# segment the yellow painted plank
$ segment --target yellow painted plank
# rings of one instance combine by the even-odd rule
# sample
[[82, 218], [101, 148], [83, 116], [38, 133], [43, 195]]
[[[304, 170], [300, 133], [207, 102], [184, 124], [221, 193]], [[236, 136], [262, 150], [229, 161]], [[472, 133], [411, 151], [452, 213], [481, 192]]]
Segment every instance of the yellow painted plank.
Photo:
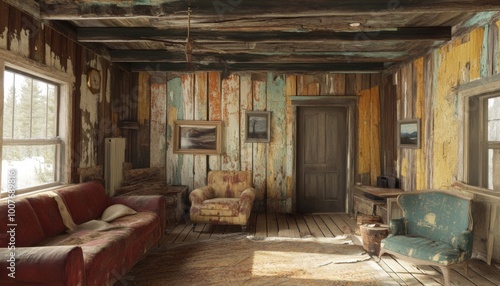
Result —
[[371, 94], [370, 90], [364, 90], [360, 92], [358, 102], [358, 155], [357, 154], [358, 162], [358, 174], [370, 173], [370, 141], [371, 143], [370, 132], [371, 125], [370, 118], [370, 94]]
[[370, 146], [370, 166], [371, 180], [372, 184], [375, 184], [377, 180], [377, 176], [381, 176], [380, 163], [380, 108], [379, 89], [377, 85], [370, 90], [370, 98], [371, 102], [370, 105], [371, 109], [370, 128], [370, 138], [371, 142], [369, 146]]
[[426, 176], [425, 168], [426, 164], [425, 155], [426, 148], [425, 131], [425, 111], [425, 94], [424, 71], [424, 58], [420, 58], [413, 62], [414, 68], [414, 80], [416, 83], [417, 92], [416, 96], [415, 117], [420, 119], [421, 125], [420, 132], [421, 148], [416, 150], [416, 170], [415, 174], [416, 178], [416, 190], [420, 190], [427, 189], [426, 182]]

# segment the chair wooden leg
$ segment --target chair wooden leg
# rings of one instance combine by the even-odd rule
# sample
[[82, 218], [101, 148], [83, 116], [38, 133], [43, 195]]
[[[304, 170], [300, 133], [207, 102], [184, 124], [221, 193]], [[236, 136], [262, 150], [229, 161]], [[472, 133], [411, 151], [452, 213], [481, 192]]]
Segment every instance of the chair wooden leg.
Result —
[[196, 225], [194, 222], [192, 225], [192, 231], [194, 231], [196, 226]]
[[246, 227], [246, 225], [242, 225], [241, 229], [242, 227], [242, 232], [246, 232], [247, 225]]
[[448, 267], [443, 266], [439, 266], [442, 272], [444, 280], [444, 285], [446, 286], [450, 286], [450, 272]]

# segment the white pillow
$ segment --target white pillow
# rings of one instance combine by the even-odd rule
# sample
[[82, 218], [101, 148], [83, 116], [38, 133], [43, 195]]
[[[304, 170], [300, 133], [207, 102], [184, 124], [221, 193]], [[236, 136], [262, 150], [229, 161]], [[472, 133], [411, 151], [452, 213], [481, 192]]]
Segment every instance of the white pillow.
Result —
[[128, 215], [136, 214], [137, 212], [131, 208], [128, 207], [122, 204], [114, 204], [105, 209], [101, 217], [101, 220], [104, 221], [109, 222], [121, 217]]

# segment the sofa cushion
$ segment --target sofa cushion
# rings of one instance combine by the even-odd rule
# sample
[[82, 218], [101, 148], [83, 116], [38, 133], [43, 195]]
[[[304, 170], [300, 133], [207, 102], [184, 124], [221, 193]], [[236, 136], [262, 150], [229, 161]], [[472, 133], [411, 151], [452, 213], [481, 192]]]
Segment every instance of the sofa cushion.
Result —
[[38, 194], [40, 195], [31, 196], [26, 198], [32, 207], [37, 216], [45, 236], [47, 238], [57, 235], [67, 230], [64, 224], [56, 202], [55, 200], [46, 194]]
[[[15, 207], [9, 207], [10, 200], [6, 200], [0, 201], [0, 247], [8, 247], [11, 237], [11, 233], [7, 232], [13, 229], [15, 247], [26, 247], [33, 246], [46, 238], [35, 212], [29, 202], [25, 198], [15, 200]], [[9, 210], [13, 210], [15, 215], [12, 217], [15, 221], [10, 221], [8, 216]]]
[[104, 190], [103, 186], [97, 181], [93, 181], [71, 186], [55, 191], [62, 198], [68, 209], [75, 224], [80, 224], [95, 219], [99, 219], [104, 211], [109, 205], [109, 199]]
[[451, 244], [432, 240], [424, 237], [406, 236], [399, 235], [401, 236], [391, 236], [386, 238], [381, 241], [381, 246], [386, 250], [392, 251], [409, 257], [439, 263], [445, 265], [449, 265], [461, 262], [465, 260], [465, 253], [454, 247]]
[[218, 216], [236, 216], [239, 214], [240, 202], [239, 198], [216, 198], [212, 199], [206, 200], [201, 204], [199, 214], [201, 215]]

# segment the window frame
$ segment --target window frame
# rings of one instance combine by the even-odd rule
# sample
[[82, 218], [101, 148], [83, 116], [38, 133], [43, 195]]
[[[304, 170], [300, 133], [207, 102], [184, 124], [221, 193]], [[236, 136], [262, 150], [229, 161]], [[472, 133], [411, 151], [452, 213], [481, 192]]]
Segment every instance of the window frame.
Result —
[[[487, 98], [495, 97], [500, 95], [500, 73], [485, 79], [481, 79], [453, 88], [452, 91], [455, 95], [457, 100], [457, 118], [461, 127], [458, 135], [461, 139], [459, 142], [458, 155], [458, 171], [456, 180], [463, 182], [470, 186], [475, 186], [474, 190], [482, 194], [495, 197], [500, 197], [500, 192], [492, 189], [488, 189], [487, 172], [487, 164], [488, 148], [484, 148], [480, 156], [476, 155], [477, 159], [474, 163], [474, 155], [481, 150], [479, 145], [484, 144], [484, 138], [480, 138], [486, 133], [477, 126], [483, 127], [485, 122], [487, 122], [486, 114], [481, 106], [480, 102]], [[474, 120], [484, 122], [479, 125]], [[480, 172], [479, 169], [485, 169]]]
[[[3, 126], [4, 102], [4, 70], [13, 70], [20, 73], [29, 75], [31, 77], [52, 83], [59, 86], [57, 103], [58, 107], [57, 119], [58, 123], [57, 130], [59, 137], [55, 140], [50, 142], [50, 144], [59, 144], [56, 151], [57, 159], [56, 171], [58, 175], [54, 183], [41, 185], [34, 187], [16, 190], [16, 195], [22, 195], [39, 191], [43, 191], [56, 186], [70, 183], [72, 166], [71, 159], [75, 155], [69, 146], [72, 146], [72, 121], [73, 117], [71, 111], [73, 107], [73, 99], [71, 95], [71, 91], [76, 81], [71, 69], [66, 72], [50, 67], [17, 54], [12, 53], [8, 51], [0, 50], [0, 125]], [[2, 152], [4, 143], [3, 128], [0, 131], [0, 159], [3, 158]], [[8, 192], [0, 192], [0, 199], [8, 196]], [[22, 143], [14, 139], [14, 141], [6, 142], [10, 145]], [[47, 141], [43, 142], [38, 143], [49, 144]], [[2, 167], [0, 164], [0, 173]], [[0, 184], [2, 183], [0, 176]]]

